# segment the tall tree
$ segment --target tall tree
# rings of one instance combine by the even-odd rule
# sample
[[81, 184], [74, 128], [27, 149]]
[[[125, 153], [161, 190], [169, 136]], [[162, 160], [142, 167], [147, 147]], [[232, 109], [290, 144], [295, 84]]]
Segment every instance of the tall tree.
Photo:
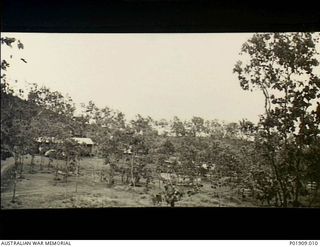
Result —
[[191, 120], [190, 123], [190, 129], [191, 135], [195, 136], [195, 137], [200, 135], [206, 132], [205, 126], [205, 122], [203, 118], [194, 116]]
[[303, 181], [310, 179], [304, 175], [310, 168], [307, 161], [313, 146], [319, 146], [319, 103], [320, 94], [319, 63], [317, 59], [319, 44], [319, 33], [267, 33], [263, 34], [256, 34], [243, 45], [241, 54], [249, 58], [245, 63], [238, 61], [234, 68], [234, 72], [238, 74], [241, 87], [246, 90], [260, 89], [265, 97], [265, 114], [261, 116], [259, 124], [260, 142], [267, 162], [272, 168], [273, 178], [277, 183], [281, 192], [280, 205], [286, 208], [291, 200], [294, 206], [301, 205], [300, 198], [303, 188]]
[[[13, 179], [14, 183], [13, 190], [12, 202], [15, 202], [15, 193], [18, 175], [18, 170], [20, 167], [20, 176], [22, 172], [23, 164], [22, 154], [23, 155], [27, 153], [30, 142], [30, 127], [30, 118], [32, 118], [33, 112], [28, 106], [27, 102], [22, 99], [23, 95], [23, 90], [14, 91], [7, 79], [6, 73], [11, 64], [3, 57], [1, 60], [1, 159], [4, 153], [14, 157], [15, 161], [13, 171], [14, 176]], [[6, 37], [1, 37], [1, 49], [5, 46], [12, 48], [15, 43], [18, 49], [23, 49], [24, 47], [22, 43], [14, 38]], [[10, 55], [9, 59], [13, 59], [13, 55]], [[25, 62], [27, 61], [25, 59], [19, 58]]]
[[187, 131], [186, 130], [184, 123], [176, 116], [175, 116], [173, 120], [173, 122], [171, 128], [172, 132], [178, 137], [179, 136], [185, 136]]

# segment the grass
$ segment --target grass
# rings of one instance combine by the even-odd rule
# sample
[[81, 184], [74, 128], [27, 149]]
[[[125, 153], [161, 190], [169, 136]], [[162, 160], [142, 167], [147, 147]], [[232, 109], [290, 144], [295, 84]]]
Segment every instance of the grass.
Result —
[[[34, 172], [31, 172], [30, 164], [31, 157], [25, 159], [23, 178], [19, 179], [16, 188], [16, 203], [11, 203], [12, 193], [12, 181], [9, 180], [3, 181], [1, 191], [1, 209], [8, 209], [45, 208], [94, 208], [117, 207], [153, 207], [151, 195], [161, 191], [157, 180], [151, 184], [149, 191], [146, 191], [146, 186], [134, 187], [122, 183], [119, 175], [115, 177], [115, 183], [112, 187], [108, 186], [105, 182], [101, 182], [99, 178], [99, 171], [103, 168], [104, 164], [103, 159], [91, 158], [84, 158], [80, 164], [81, 174], [78, 179], [77, 194], [75, 191], [76, 177], [72, 176], [68, 177], [68, 183], [61, 180], [54, 180], [54, 169], [47, 166], [48, 162], [48, 158], [42, 158], [43, 166], [41, 171], [40, 166], [41, 157], [37, 156], [35, 160]], [[217, 192], [212, 189], [208, 183], [204, 183], [204, 185], [198, 193], [189, 196], [185, 193], [191, 189], [187, 187], [179, 187], [185, 194], [180, 201], [176, 203], [176, 207], [251, 207], [256, 205], [248, 201], [244, 202], [237, 198], [234, 191], [226, 187], [217, 196]], [[63, 165], [63, 161], [54, 160]], [[167, 206], [163, 202], [161, 206]], [[1, 164], [2, 167], [7, 164]]]

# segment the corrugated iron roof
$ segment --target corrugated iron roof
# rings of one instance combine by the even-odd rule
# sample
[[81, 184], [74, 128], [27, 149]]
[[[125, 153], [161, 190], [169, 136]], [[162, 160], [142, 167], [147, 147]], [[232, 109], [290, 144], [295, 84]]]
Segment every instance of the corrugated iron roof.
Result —
[[170, 164], [177, 162], [178, 162], [178, 158], [173, 156], [170, 156], [172, 157], [168, 157], [170, 158], [164, 161], [167, 163], [171, 163]]
[[[40, 137], [36, 139], [37, 142], [42, 143], [61, 143], [64, 141], [60, 140], [56, 139], [58, 138], [52, 137]], [[70, 138], [76, 141], [80, 144], [82, 144], [93, 145], [94, 143], [91, 138], [87, 138], [73, 137], [74, 138]]]
[[93, 145], [94, 143], [91, 138], [85, 138], [73, 137], [72, 139], [76, 141], [81, 144]]
[[42, 143], [60, 143], [63, 141], [56, 139], [58, 138], [52, 137], [40, 137], [36, 139], [37, 142]]

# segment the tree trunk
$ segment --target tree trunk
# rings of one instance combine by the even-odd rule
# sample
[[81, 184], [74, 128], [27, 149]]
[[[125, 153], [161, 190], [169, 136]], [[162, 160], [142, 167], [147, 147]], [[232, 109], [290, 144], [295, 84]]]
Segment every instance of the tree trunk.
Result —
[[134, 162], [133, 158], [134, 154], [132, 152], [131, 161], [131, 181], [133, 185], [133, 187], [135, 187], [135, 183], [133, 173], [133, 166]]
[[67, 184], [68, 180], [67, 181], [68, 178], [68, 172], [69, 174], [68, 166], [69, 160], [69, 156], [67, 156], [66, 161], [66, 168], [65, 181]]
[[34, 164], [34, 160], [35, 156], [33, 153], [31, 157], [30, 168], [30, 172], [33, 173]]
[[[282, 194], [282, 198], [280, 192], [279, 195], [280, 199], [282, 206], [283, 207], [287, 207], [287, 190], [283, 183], [283, 182], [279, 174], [278, 169], [278, 168], [274, 159], [275, 156], [274, 151], [273, 153], [269, 158], [271, 162], [272, 167], [276, 176], [276, 179], [279, 183]], [[268, 134], [270, 134], [269, 131]]]
[[79, 165], [78, 163], [77, 168], [76, 180], [75, 193], [77, 193], [78, 184], [79, 170]]
[[21, 178], [23, 173], [23, 167], [24, 165], [22, 161], [20, 164], [19, 175], [20, 179]]
[[276, 192], [276, 206], [279, 206], [279, 201], [280, 201], [282, 200], [278, 198], [280, 198], [280, 193], [278, 192]]
[[320, 183], [317, 182], [316, 185], [316, 187], [314, 191], [313, 192], [312, 198], [309, 202], [309, 207], [311, 207], [317, 196], [320, 185]]
[[40, 158], [40, 170], [42, 170], [43, 159], [43, 155], [41, 155]]
[[11, 202], [13, 203], [15, 202], [16, 192], [17, 177], [18, 167], [18, 160], [19, 160], [16, 156], [15, 159], [15, 164], [13, 176], [14, 175], [13, 193]]
[[77, 164], [78, 164], [77, 168], [78, 166], [78, 174], [80, 174], [80, 166], [81, 160], [80, 159], [82, 158], [78, 158]]
[[17, 177], [17, 173], [16, 175], [17, 171], [15, 169], [14, 174], [14, 180], [13, 193], [11, 202], [14, 203], [15, 201], [16, 189]]
[[300, 158], [298, 158], [298, 160], [296, 162], [296, 174], [295, 189], [295, 193], [294, 204], [296, 205], [300, 205], [299, 201], [300, 187], [300, 170], [299, 172], [300, 166]]
[[218, 191], [218, 197], [219, 207], [221, 207], [221, 194], [220, 196], [221, 192], [221, 186], [219, 183], [217, 187], [218, 188], [217, 193]]
[[58, 162], [56, 162], [55, 171], [55, 180], [58, 180]]

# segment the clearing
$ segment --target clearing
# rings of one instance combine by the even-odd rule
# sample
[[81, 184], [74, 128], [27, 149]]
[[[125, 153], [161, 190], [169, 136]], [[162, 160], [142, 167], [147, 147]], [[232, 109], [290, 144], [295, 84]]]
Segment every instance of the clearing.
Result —
[[[163, 184], [156, 179], [152, 181], [148, 189], [143, 185], [134, 187], [127, 184], [122, 184], [120, 174], [115, 176], [115, 182], [113, 186], [109, 186], [106, 182], [100, 180], [100, 170], [104, 167], [104, 163], [103, 159], [95, 158], [83, 158], [80, 163], [80, 175], [77, 182], [77, 190], [76, 187], [76, 175], [69, 176], [66, 183], [63, 179], [59, 180], [55, 180], [54, 169], [48, 166], [49, 161], [46, 157], [35, 156], [35, 165], [32, 172], [30, 164], [31, 156], [24, 156], [24, 166], [22, 175], [18, 180], [16, 187], [16, 199], [14, 203], [11, 202], [13, 191], [13, 183], [9, 175], [1, 181], [1, 209], [8, 209], [51, 208], [95, 208], [118, 207], [154, 207], [151, 196], [163, 191]], [[218, 191], [212, 188], [209, 182], [203, 182], [203, 185], [198, 192], [191, 195], [185, 193], [180, 201], [176, 203], [176, 207], [257, 207], [253, 200], [240, 199], [235, 191], [227, 187], [223, 187]], [[13, 159], [10, 158], [1, 163], [1, 173], [13, 166]], [[184, 186], [178, 186], [179, 190], [185, 192], [191, 189]], [[168, 206], [164, 201], [159, 206]], [[40, 165], [41, 159], [43, 165], [41, 170]], [[53, 162], [64, 162], [55, 160]]]

